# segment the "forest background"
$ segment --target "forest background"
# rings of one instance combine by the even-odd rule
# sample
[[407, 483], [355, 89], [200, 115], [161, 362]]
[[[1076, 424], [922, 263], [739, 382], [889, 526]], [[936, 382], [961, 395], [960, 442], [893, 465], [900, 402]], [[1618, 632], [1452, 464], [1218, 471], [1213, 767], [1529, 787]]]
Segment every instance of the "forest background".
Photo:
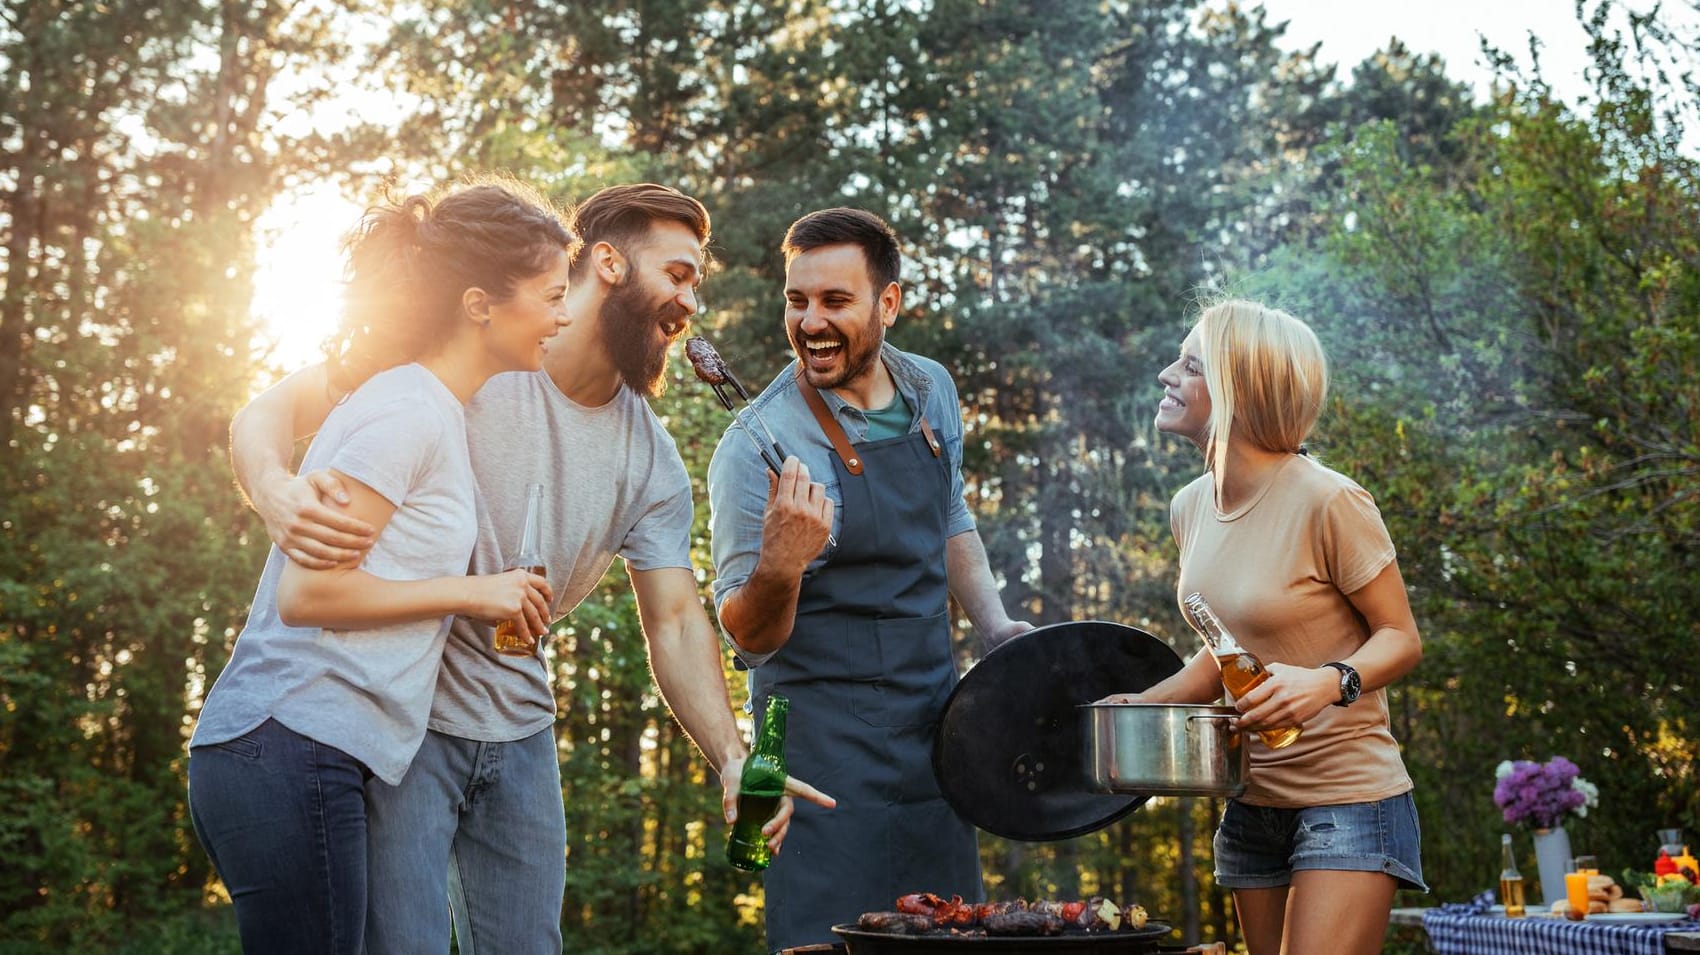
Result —
[[[1200, 469], [1195, 452], [1151, 431], [1157, 372], [1176, 352], [1198, 291], [1229, 288], [1280, 304], [1313, 321], [1335, 361], [1336, 385], [1315, 448], [1374, 492], [1397, 544], [1427, 655], [1389, 696], [1423, 820], [1428, 897], [1402, 892], [1404, 905], [1462, 900], [1494, 884], [1502, 823], [1490, 795], [1500, 760], [1567, 755], [1600, 787], [1599, 808], [1568, 823], [1573, 844], [1615, 866], [1647, 867], [1661, 826], [1700, 835], [1695, 653], [1700, 553], [1700, 165], [1686, 132], [1696, 128], [1695, 37], [1603, 0], [1576, 3], [1591, 42], [1588, 94], [1560, 102], [1535, 66], [1498, 53], [1493, 96], [1479, 100], [1438, 61], [1395, 44], [1338, 74], [1311, 49], [1287, 50], [1259, 8], [1174, 0], [1049, 3], [1032, 0], [668, 0], [440, 2], [436, 0], [4, 0], [0, 29], [0, 952], [226, 952], [235, 948], [229, 908], [185, 817], [183, 748], [201, 700], [241, 628], [267, 542], [234, 490], [223, 451], [231, 413], [279, 372], [252, 313], [258, 220], [281, 196], [326, 179], [367, 200], [394, 179], [447, 181], [468, 170], [507, 170], [570, 202], [607, 183], [656, 179], [702, 197], [716, 221], [703, 327], [750, 381], [783, 367], [777, 241], [797, 214], [831, 204], [858, 204], [888, 216], [907, 245], [905, 313], [890, 338], [955, 370], [968, 424], [968, 491], [1011, 609], [1038, 623], [1103, 618], [1146, 629], [1188, 655], [1198, 646], [1175, 611], [1167, 497]], [[629, 592], [619, 570], [558, 629], [552, 651], [571, 846], [564, 924], [569, 952], [758, 952], [760, 881], [724, 866], [716, 785], [655, 694]], [[992, 896], [1102, 894], [1141, 902], [1194, 938], [1236, 940], [1227, 898], [1209, 879], [1211, 800], [1158, 800], [1094, 835], [1041, 845], [981, 839]], [[657, 403], [698, 482], [698, 560], [707, 568], [702, 474], [725, 419], [675, 362], [673, 387]], [[351, 88], [385, 92], [387, 107], [330, 131], [301, 119]], [[962, 623], [961, 664], [972, 665], [978, 642]]]

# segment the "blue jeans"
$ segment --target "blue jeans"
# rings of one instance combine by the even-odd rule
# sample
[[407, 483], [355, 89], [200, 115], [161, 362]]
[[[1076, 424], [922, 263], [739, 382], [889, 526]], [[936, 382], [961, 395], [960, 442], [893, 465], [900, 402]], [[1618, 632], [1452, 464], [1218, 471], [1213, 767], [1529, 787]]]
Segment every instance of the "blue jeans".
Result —
[[270, 719], [247, 734], [225, 742], [191, 748], [188, 769], [190, 810], [193, 827], [233, 900], [244, 954], [361, 953], [367, 902], [367, 833], [364, 789], [369, 774], [360, 762], [337, 749], [311, 740]]
[[1412, 795], [1408, 792], [1379, 801], [1300, 808], [1277, 808], [1248, 805], [1229, 799], [1214, 839], [1215, 876], [1218, 884], [1230, 888], [1272, 888], [1291, 884], [1292, 872], [1304, 869], [1384, 872], [1399, 881], [1403, 887], [1427, 892], [1421, 872], [1419, 824]]
[[449, 950], [451, 911], [460, 955], [561, 955], [560, 919], [565, 883], [566, 833], [558, 757], [551, 728], [522, 740], [505, 743], [478, 742], [430, 731], [401, 784], [393, 787], [374, 779], [368, 788], [371, 891], [366, 937], [369, 955], [441, 955]]

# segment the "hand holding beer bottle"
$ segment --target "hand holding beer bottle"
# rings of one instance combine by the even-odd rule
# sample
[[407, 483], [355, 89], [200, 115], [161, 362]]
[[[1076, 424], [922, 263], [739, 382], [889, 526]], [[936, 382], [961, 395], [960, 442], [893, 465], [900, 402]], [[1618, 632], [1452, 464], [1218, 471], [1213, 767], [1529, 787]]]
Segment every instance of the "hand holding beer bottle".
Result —
[[[507, 563], [509, 569], [523, 569], [534, 575], [546, 577], [547, 568], [541, 552], [541, 511], [544, 488], [542, 484], [535, 483], [528, 486], [527, 503], [518, 551], [515, 557]], [[512, 618], [501, 620], [495, 631], [493, 644], [498, 653], [514, 656], [530, 656], [536, 652], [538, 639], [522, 639]]]
[[783, 752], [789, 704], [787, 698], [773, 694], [768, 699], [755, 744], [742, 769], [736, 819], [728, 839], [727, 858], [733, 866], [750, 871], [759, 871], [769, 866], [772, 856], [763, 828], [777, 813], [785, 791], [787, 776]]
[[[1257, 656], [1239, 645], [1232, 635], [1219, 621], [1200, 593], [1186, 595], [1183, 603], [1194, 626], [1203, 637], [1215, 661], [1220, 668], [1224, 686], [1237, 698], [1269, 679], [1269, 673]], [[1296, 726], [1259, 731], [1258, 735], [1269, 748], [1276, 749], [1289, 745], [1300, 737], [1301, 729]]]

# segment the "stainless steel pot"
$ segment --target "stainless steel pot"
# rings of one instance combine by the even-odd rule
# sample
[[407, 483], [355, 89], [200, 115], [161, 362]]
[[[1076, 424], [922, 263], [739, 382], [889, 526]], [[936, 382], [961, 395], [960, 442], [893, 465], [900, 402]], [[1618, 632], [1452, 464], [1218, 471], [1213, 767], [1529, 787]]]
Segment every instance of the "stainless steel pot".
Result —
[[1092, 704], [1080, 706], [1086, 745], [1084, 758], [1094, 792], [1151, 795], [1187, 795], [1238, 796], [1246, 789], [1247, 755], [1242, 735], [1229, 727], [1238, 712], [1231, 706], [1188, 704]]

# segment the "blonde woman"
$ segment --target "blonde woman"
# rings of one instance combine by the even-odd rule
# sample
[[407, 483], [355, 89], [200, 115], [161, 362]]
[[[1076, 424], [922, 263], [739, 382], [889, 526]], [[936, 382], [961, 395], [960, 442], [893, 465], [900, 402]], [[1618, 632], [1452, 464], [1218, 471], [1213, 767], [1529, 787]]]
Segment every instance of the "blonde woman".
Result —
[[[1174, 361], [1158, 375], [1164, 391], [1154, 422], [1159, 431], [1188, 439], [1204, 453], [1206, 471], [1173, 497], [1170, 523], [1181, 553], [1178, 596], [1200, 591], [1238, 641], [1265, 661], [1271, 678], [1234, 702], [1243, 731], [1302, 725], [1300, 739], [1274, 751], [1248, 732], [1251, 764], [1247, 792], [1228, 803], [1215, 838], [1216, 881], [1231, 888], [1249, 953], [1379, 953], [1396, 888], [1426, 889], [1421, 874], [1419, 828], [1407, 773], [1390, 730], [1385, 687], [1417, 666], [1422, 648], [1388, 532], [1368, 491], [1307, 455], [1304, 447], [1323, 405], [1328, 376], [1325, 355], [1311, 328], [1290, 314], [1249, 301], [1228, 300], [1205, 309]], [[1110, 697], [1112, 701], [1199, 703], [1220, 699], [1224, 689], [1211, 654], [1202, 651], [1178, 673], [1141, 694]]]

